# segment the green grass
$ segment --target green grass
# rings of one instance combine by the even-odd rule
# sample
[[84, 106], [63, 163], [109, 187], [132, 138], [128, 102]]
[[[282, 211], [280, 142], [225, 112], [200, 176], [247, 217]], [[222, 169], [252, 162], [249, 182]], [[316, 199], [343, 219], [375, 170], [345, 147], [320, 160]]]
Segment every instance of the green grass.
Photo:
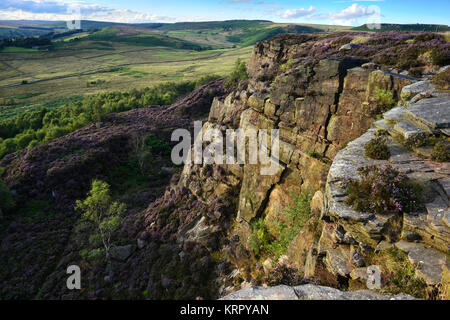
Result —
[[289, 245], [292, 241], [302, 229], [310, 217], [311, 213], [310, 209], [311, 197], [307, 192], [306, 194], [292, 195], [292, 200], [289, 206], [283, 212], [282, 222], [279, 222], [276, 229], [277, 236], [270, 233], [266, 226], [263, 217], [252, 223], [252, 232], [249, 239], [251, 247], [255, 256], [259, 258], [266, 256], [273, 256], [277, 261], [280, 256], [286, 253]]
[[15, 53], [32, 52], [37, 52], [40, 50], [36, 49], [27, 48], [15, 47], [6, 47], [1, 50], [0, 51], [0, 52], [5, 53]]
[[[102, 48], [91, 41], [81, 41], [68, 44], [66, 49], [49, 52], [21, 53], [0, 55], [1, 74], [6, 76], [0, 78], [0, 86], [19, 82], [24, 78], [23, 73], [27, 74], [26, 79], [43, 79], [78, 72], [101, 68], [106, 68], [109, 72], [104, 71], [91, 74], [30, 84], [7, 88], [0, 88], [0, 102], [12, 98], [16, 101], [14, 105], [0, 106], [0, 119], [10, 118], [27, 111], [35, 110], [45, 104], [50, 107], [56, 107], [62, 104], [57, 101], [76, 95], [81, 96], [91, 95], [109, 91], [122, 91], [129, 88], [140, 89], [168, 81], [180, 81], [196, 79], [214, 73], [223, 76], [229, 75], [233, 69], [237, 57], [247, 62], [251, 54], [252, 48], [250, 47], [228, 52], [220, 56], [215, 56], [224, 50], [196, 51], [159, 47], [149, 48], [114, 42], [104, 42], [109, 46]], [[106, 81], [101, 85], [87, 86], [86, 83], [98, 80]], [[131, 65], [118, 67], [114, 66], [127, 63]], [[1, 65], [3, 58], [7, 65]]]

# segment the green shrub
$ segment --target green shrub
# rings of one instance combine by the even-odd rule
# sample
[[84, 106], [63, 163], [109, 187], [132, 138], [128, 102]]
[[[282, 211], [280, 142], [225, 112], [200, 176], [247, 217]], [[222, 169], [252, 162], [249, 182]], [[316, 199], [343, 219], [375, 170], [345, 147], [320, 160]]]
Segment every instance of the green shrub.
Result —
[[384, 292], [394, 294], [407, 293], [417, 298], [426, 299], [427, 297], [427, 286], [424, 280], [416, 277], [414, 267], [409, 261], [406, 253], [394, 247], [371, 254], [367, 259], [367, 265], [376, 265], [380, 267], [382, 274], [382, 278], [386, 280], [381, 282], [384, 286], [380, 289]]
[[438, 141], [433, 148], [432, 155], [433, 160], [435, 160], [439, 162], [449, 162], [450, 160], [450, 150], [449, 145], [441, 141]]
[[439, 66], [444, 66], [450, 64], [450, 52], [448, 51], [436, 49], [435, 49], [431, 51], [431, 58], [434, 65]]
[[270, 286], [285, 285], [292, 286], [296, 286], [301, 285], [306, 283], [304, 278], [301, 275], [298, 270], [283, 264], [284, 265], [278, 265], [266, 275], [263, 279], [263, 283], [264, 283]]
[[62, 99], [58, 100], [58, 103], [46, 103], [39, 109], [22, 113], [15, 117], [0, 121], [0, 159], [6, 155], [22, 149], [34, 146], [40, 143], [52, 140], [83, 127], [90, 123], [102, 121], [109, 113], [121, 112], [150, 105], [170, 105], [180, 96], [188, 93], [201, 86], [219, 78], [218, 76], [212, 75], [193, 81], [169, 82], [142, 89], [119, 92], [108, 92], [90, 96]]
[[291, 67], [292, 69], [293, 64], [293, 60], [294, 59], [290, 58], [289, 59], [286, 63], [281, 65], [280, 68], [281, 71], [285, 71], [290, 69]]
[[450, 88], [450, 69], [449, 67], [446, 71], [442, 72], [439, 73], [431, 78], [431, 82], [435, 85], [440, 89], [445, 90], [449, 90]]
[[366, 156], [372, 159], [379, 160], [385, 160], [389, 159], [390, 155], [390, 152], [388, 147], [386, 143], [386, 137], [382, 136], [378, 136], [370, 140], [371, 141], [367, 144], [366, 144], [364, 148]]
[[120, 225], [121, 215], [127, 210], [124, 204], [117, 202], [113, 202], [110, 193], [110, 188], [107, 183], [99, 180], [94, 180], [92, 183], [92, 187], [88, 194], [88, 196], [84, 201], [76, 200], [76, 209], [82, 213], [82, 218], [91, 223], [98, 232], [98, 236], [94, 234], [90, 239], [94, 242], [100, 239], [103, 244], [105, 254], [107, 260], [109, 257], [110, 249], [112, 245], [112, 237]]
[[376, 87], [375, 98], [377, 101], [381, 112], [385, 112], [389, 110], [396, 105], [396, 102], [393, 97], [393, 93], [389, 91]]
[[248, 79], [247, 67], [246, 63], [239, 58], [235, 61], [235, 65], [234, 70], [233, 70], [225, 84], [226, 87], [231, 87], [235, 86], [241, 81]]
[[95, 248], [97, 249], [88, 250], [90, 249], [84, 249], [80, 251], [80, 257], [85, 260], [92, 261], [97, 260], [101, 260], [105, 255], [105, 250], [100, 248]]
[[257, 257], [260, 257], [267, 247], [269, 242], [270, 236], [266, 228], [263, 217], [252, 223], [252, 232], [249, 238], [249, 243], [254, 255]]
[[389, 213], [412, 212], [417, 210], [422, 204], [419, 196], [421, 192], [420, 186], [412, 182], [404, 175], [389, 165], [384, 165], [380, 167], [372, 166], [362, 167], [358, 169], [360, 180], [349, 180], [347, 186], [347, 192], [349, 196], [346, 200], [346, 204], [352, 206], [352, 208], [358, 211], [378, 214]]
[[410, 137], [404, 141], [404, 145], [410, 148], [417, 148], [428, 144], [430, 140], [430, 139], [426, 133], [422, 133], [424, 134], [418, 134]]
[[259, 257], [263, 255], [270, 255], [274, 256], [276, 260], [282, 255], [286, 253], [289, 245], [295, 237], [301, 230], [310, 217], [310, 204], [312, 197], [307, 193], [298, 196], [292, 195], [293, 199], [290, 205], [283, 212], [285, 221], [277, 225], [277, 237], [269, 233], [262, 217], [252, 224], [252, 233], [250, 236], [250, 243], [252, 250], [256, 257]]

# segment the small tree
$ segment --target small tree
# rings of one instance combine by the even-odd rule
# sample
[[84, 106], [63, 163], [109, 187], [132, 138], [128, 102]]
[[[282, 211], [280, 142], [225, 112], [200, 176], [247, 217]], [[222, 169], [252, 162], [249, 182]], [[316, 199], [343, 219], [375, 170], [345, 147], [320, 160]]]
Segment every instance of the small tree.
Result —
[[139, 168], [142, 175], [144, 175], [148, 172], [150, 168], [154, 168], [155, 156], [159, 155], [161, 156], [170, 155], [170, 145], [165, 141], [158, 139], [154, 134], [150, 133], [145, 135], [134, 134], [131, 140], [132, 154], [132, 158]]
[[389, 110], [393, 107], [395, 106], [396, 102], [394, 98], [393, 97], [393, 93], [390, 91], [385, 90], [380, 88], [381, 87], [376, 87], [375, 91], [375, 97], [382, 112], [385, 112]]
[[239, 82], [248, 79], [247, 66], [247, 64], [239, 58], [235, 61], [235, 65], [234, 69], [230, 75], [229, 78], [225, 84], [225, 86], [229, 87], [237, 85]]
[[140, 171], [143, 176], [146, 172], [148, 167], [153, 161], [153, 155], [150, 149], [146, 145], [146, 139], [144, 135], [134, 134], [131, 140], [132, 156]]
[[98, 231], [104, 247], [105, 249], [106, 258], [109, 259], [109, 255], [112, 244], [112, 236], [119, 226], [121, 220], [120, 215], [126, 211], [125, 203], [113, 202], [111, 198], [109, 185], [105, 182], [98, 180], [94, 180], [92, 183], [92, 187], [88, 194], [87, 198], [82, 201], [77, 199], [76, 206], [76, 210], [82, 211], [82, 218], [87, 220], [94, 224]]

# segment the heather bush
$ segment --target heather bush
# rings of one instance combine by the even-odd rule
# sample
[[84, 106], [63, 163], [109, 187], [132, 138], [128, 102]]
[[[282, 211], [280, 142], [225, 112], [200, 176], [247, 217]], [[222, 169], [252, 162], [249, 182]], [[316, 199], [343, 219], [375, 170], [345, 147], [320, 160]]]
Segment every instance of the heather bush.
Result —
[[434, 48], [431, 52], [431, 58], [434, 65], [439, 66], [444, 66], [450, 64], [450, 52], [449, 48], [444, 49]]
[[410, 148], [417, 148], [428, 144], [430, 140], [430, 139], [426, 133], [422, 133], [424, 134], [419, 134], [411, 137], [407, 139], [404, 141], [404, 145]]
[[352, 180], [348, 181], [347, 189], [348, 197], [345, 204], [352, 206], [352, 208], [358, 211], [378, 214], [389, 213], [412, 212], [418, 209], [421, 204], [419, 196], [420, 192], [420, 186], [412, 182], [405, 176], [391, 166], [384, 165], [379, 167], [375, 166], [368, 166], [359, 168], [358, 172], [360, 176], [360, 180]]
[[145, 135], [136, 134], [132, 137], [131, 142], [131, 156], [133, 160], [138, 167], [142, 175], [144, 175], [149, 172], [150, 169], [155, 168], [155, 156], [160, 155], [165, 156], [170, 154], [170, 148], [169, 144], [165, 141], [158, 139], [154, 134], [150, 133]]
[[439, 162], [449, 162], [450, 160], [450, 149], [449, 145], [441, 141], [440, 141], [435, 144], [433, 148], [432, 155], [433, 160], [435, 160]]
[[311, 214], [310, 205], [312, 197], [307, 193], [299, 195], [292, 195], [293, 199], [287, 208], [283, 212], [283, 222], [281, 222], [277, 225], [276, 230], [277, 236], [272, 235], [267, 229], [263, 218], [259, 219], [252, 224], [252, 232], [250, 236], [250, 244], [253, 252], [256, 257], [260, 257], [264, 255], [271, 255], [277, 260], [282, 255], [286, 253], [289, 245], [295, 237], [301, 230], [310, 217]]
[[307, 283], [307, 282], [301, 275], [298, 270], [289, 266], [282, 264], [281, 265], [277, 264], [277, 266], [266, 275], [263, 277], [262, 282], [270, 286], [284, 285], [291, 286], [296, 286], [301, 285]]
[[450, 69], [449, 67], [446, 71], [439, 73], [431, 78], [431, 82], [439, 88], [439, 89], [448, 90], [450, 89]]
[[235, 61], [235, 66], [226, 83], [225, 84], [226, 87], [231, 87], [235, 86], [241, 81], [248, 79], [247, 66], [247, 64], [239, 58]]
[[1, 179], [0, 182], [0, 212], [6, 213], [8, 211], [14, 207], [15, 203], [12, 194], [6, 185]]
[[388, 147], [386, 143], [386, 137], [384, 136], [378, 136], [372, 139], [371, 139], [369, 143], [364, 147], [365, 153], [366, 156], [372, 159], [379, 160], [387, 160], [390, 156], [390, 152]]

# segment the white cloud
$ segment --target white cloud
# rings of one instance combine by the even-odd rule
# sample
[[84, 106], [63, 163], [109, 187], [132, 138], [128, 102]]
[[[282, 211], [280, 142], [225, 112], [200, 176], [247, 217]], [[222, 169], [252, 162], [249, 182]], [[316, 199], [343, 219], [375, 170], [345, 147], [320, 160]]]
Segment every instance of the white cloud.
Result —
[[335, 23], [343, 25], [351, 25], [361, 18], [367, 18], [372, 16], [378, 14], [377, 10], [374, 9], [374, 7], [367, 7], [361, 6], [355, 3], [347, 8], [335, 13], [328, 13], [327, 18], [331, 19]]
[[289, 19], [303, 17], [307, 17], [312, 15], [316, 10], [316, 8], [312, 6], [311, 6], [307, 9], [303, 8], [299, 9], [288, 9], [281, 13], [277, 14], [279, 16], [284, 19]]
[[70, 20], [74, 14], [68, 11], [69, 8], [80, 8], [81, 19], [88, 20], [129, 23], [150, 22], [177, 21], [168, 17], [150, 13], [133, 11], [126, 9], [115, 9], [96, 4], [90, 4], [78, 1], [60, 0], [1, 0], [0, 7], [0, 20], [40, 20], [61, 21]]

